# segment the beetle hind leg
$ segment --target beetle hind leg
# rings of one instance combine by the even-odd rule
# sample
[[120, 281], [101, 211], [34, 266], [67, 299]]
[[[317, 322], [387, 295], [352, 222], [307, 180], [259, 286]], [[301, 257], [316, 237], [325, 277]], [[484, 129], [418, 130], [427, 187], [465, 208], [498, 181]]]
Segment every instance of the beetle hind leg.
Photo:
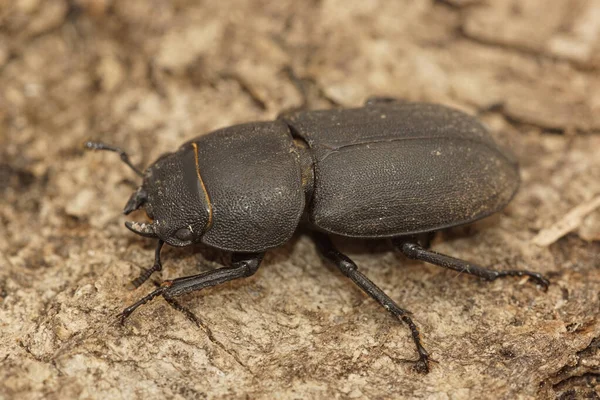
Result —
[[410, 317], [410, 312], [401, 308], [385, 293], [363, 274], [359, 271], [357, 265], [349, 258], [337, 250], [327, 235], [319, 232], [314, 232], [313, 236], [318, 249], [323, 256], [337, 267], [358, 286], [365, 292], [380, 304], [394, 316], [406, 324], [409, 328], [419, 356], [415, 369], [419, 372], [425, 373], [429, 373], [429, 355], [421, 343], [420, 333], [417, 327]]
[[514, 270], [498, 271], [484, 268], [478, 265], [426, 249], [421, 246], [412, 238], [396, 238], [391, 241], [406, 257], [426, 262], [432, 264], [464, 273], [477, 276], [486, 280], [491, 281], [501, 278], [510, 276], [529, 277], [542, 286], [544, 290], [547, 290], [549, 283], [548, 279], [538, 273], [525, 270]]

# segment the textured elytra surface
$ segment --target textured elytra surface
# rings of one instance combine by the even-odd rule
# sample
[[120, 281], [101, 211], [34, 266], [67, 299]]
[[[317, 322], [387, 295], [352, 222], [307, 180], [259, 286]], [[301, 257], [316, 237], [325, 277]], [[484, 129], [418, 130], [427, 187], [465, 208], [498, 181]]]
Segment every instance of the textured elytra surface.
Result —
[[372, 104], [362, 108], [331, 111], [299, 112], [286, 119], [295, 135], [302, 137], [310, 146], [314, 163], [315, 184], [308, 215], [311, 222], [323, 230], [344, 236], [365, 238], [398, 236], [434, 231], [475, 221], [502, 209], [514, 195], [519, 184], [518, 170], [510, 153], [497, 146], [481, 124], [475, 119], [459, 111], [433, 104], [393, 102], [388, 104]]
[[[0, 276], [0, 394], [8, 398], [90, 398], [238, 397], [437, 398], [569, 398], [598, 392], [600, 283], [598, 231], [599, 210], [592, 211], [570, 234], [547, 247], [534, 246], [531, 238], [600, 192], [599, 126], [598, 1], [407, 1], [385, 2], [325, 1], [312, 3], [243, 1], [195, 2], [81, 0], [71, 1], [0, 1]], [[468, 228], [455, 229], [434, 239], [434, 250], [499, 268], [530, 268], [547, 274], [553, 283], [547, 293], [517, 279], [488, 283], [401, 258], [382, 243], [338, 240], [338, 244], [364, 272], [402, 306], [412, 311], [435, 363], [429, 376], [414, 374], [408, 361], [416, 357], [408, 332], [332, 268], [322, 263], [309, 239], [301, 235], [268, 255], [255, 277], [177, 299], [196, 318], [195, 323], [160, 299], [140, 309], [123, 328], [116, 324], [113, 315], [153, 287], [151, 282], [134, 292], [126, 284], [153, 261], [153, 244], [125, 230], [121, 209], [139, 181], [113, 154], [83, 154], [80, 143], [92, 137], [126, 147], [141, 166], [199, 134], [235, 123], [271, 119], [281, 111], [303, 104], [300, 89], [306, 90], [312, 107], [359, 106], [369, 95], [380, 94], [448, 104], [478, 115], [500, 142], [510, 145], [521, 163], [522, 185], [516, 197], [502, 213]], [[164, 249], [164, 272], [153, 281], [196, 273], [228, 260], [224, 254], [201, 246], [190, 249]]]

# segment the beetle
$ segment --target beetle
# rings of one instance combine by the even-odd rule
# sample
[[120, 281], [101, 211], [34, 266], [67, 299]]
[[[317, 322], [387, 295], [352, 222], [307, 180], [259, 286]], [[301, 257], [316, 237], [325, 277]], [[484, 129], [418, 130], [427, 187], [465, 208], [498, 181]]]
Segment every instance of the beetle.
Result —
[[255, 274], [266, 251], [288, 241], [301, 223], [308, 226], [320, 254], [398, 319], [408, 325], [419, 357], [414, 367], [421, 372], [429, 372], [429, 355], [422, 344], [419, 331], [408, 311], [402, 308], [362, 273], [351, 259], [336, 249], [330, 238], [330, 234], [360, 238], [387, 238], [407, 257], [483, 278], [489, 281], [508, 276], [527, 276], [547, 290], [549, 281], [540, 274], [524, 270], [496, 271], [432, 251], [418, 243], [418, 235], [474, 222], [504, 208], [514, 196], [520, 183], [518, 165], [512, 156], [496, 144], [482, 124], [475, 118], [457, 110], [437, 104], [404, 102], [388, 98], [373, 98], [360, 108], [287, 112], [273, 121], [248, 123], [224, 128], [188, 141], [175, 152], [163, 155], [143, 172], [135, 167], [122, 149], [97, 142], [86, 142], [86, 148], [118, 152], [125, 163], [144, 179], [126, 203], [125, 215], [143, 207], [151, 222], [125, 222], [126, 227], [138, 235], [157, 239], [154, 265], [132, 282], [137, 288], [162, 267], [160, 252], [164, 243], [181, 248], [198, 242], [232, 253], [231, 265], [195, 275], [165, 281], [155, 290], [118, 314], [122, 323], [138, 307], [159, 296], [169, 300], [177, 296]]

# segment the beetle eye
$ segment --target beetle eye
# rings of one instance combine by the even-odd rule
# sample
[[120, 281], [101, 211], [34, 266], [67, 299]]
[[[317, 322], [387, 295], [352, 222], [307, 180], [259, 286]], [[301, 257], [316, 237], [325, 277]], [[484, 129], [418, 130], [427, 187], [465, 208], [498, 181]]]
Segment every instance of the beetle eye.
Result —
[[187, 241], [192, 239], [193, 233], [189, 228], [180, 228], [175, 234], [175, 235], [178, 239], [183, 241]]

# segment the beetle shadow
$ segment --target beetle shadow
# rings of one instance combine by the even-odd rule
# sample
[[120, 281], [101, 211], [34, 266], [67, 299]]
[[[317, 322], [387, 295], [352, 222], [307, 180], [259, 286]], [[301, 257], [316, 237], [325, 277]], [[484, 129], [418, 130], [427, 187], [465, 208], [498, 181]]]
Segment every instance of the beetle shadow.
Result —
[[[391, 242], [391, 238], [375, 238], [371, 239], [346, 237], [337, 235], [330, 235], [335, 245], [342, 254], [356, 256], [363, 256], [367, 255], [382, 256], [387, 253], [392, 252], [399, 261], [399, 265], [404, 265], [410, 263], [420, 263], [422, 261], [412, 260], [402, 254]], [[502, 215], [492, 215], [482, 220], [467, 224], [430, 232], [414, 235], [417, 242], [422, 246], [429, 249], [436, 244], [452, 242], [456, 240], [472, 238], [477, 234], [497, 225], [498, 220]], [[310, 236], [310, 230], [305, 228], [301, 234]], [[319, 257], [324, 263], [329, 264], [323, 257]]]
[[[211, 247], [202, 243], [197, 243], [190, 246], [180, 248], [169, 246], [164, 246], [161, 253], [162, 262], [164, 267], [162, 278], [167, 279], [164, 271], [175, 265], [185, 267], [185, 276], [229, 266], [231, 262], [231, 252]], [[354, 256], [361, 256], [368, 255], [381, 256], [392, 251], [402, 266], [408, 262], [417, 262], [409, 259], [393, 246], [389, 238], [377, 238], [371, 239], [346, 237], [332, 234], [331, 237], [338, 250], [344, 254]], [[321, 263], [323, 268], [333, 271], [340, 272], [324, 258], [318, 252], [311, 236], [311, 228], [302, 225], [287, 242], [278, 247], [267, 250], [261, 268], [282, 263], [289, 261], [300, 241], [306, 240], [311, 243], [308, 251], [314, 252], [314, 259]], [[432, 244], [451, 241], [463, 238], [468, 238], [494, 224], [493, 217], [482, 221], [429, 233], [417, 235], [417, 239], [422, 246], [428, 247]], [[153, 250], [156, 246], [156, 241], [134, 236], [127, 239], [127, 246], [140, 246], [145, 250]], [[140, 272], [152, 265], [153, 260], [150, 256], [146, 262], [132, 262]], [[156, 285], [160, 284], [161, 275], [156, 274], [152, 279]], [[194, 263], [194, 268], [185, 264], [185, 260]], [[180, 277], [174, 276], [168, 279]]]
[[[163, 266], [163, 273], [174, 265], [182, 266], [185, 270], [186, 276], [224, 267], [230, 267], [232, 252], [215, 248], [202, 243], [196, 243], [189, 246], [183, 247], [177, 247], [166, 245], [162, 248], [161, 255], [161, 259]], [[278, 247], [267, 250], [263, 261], [261, 264], [261, 269], [267, 266], [284, 262], [289, 259], [297, 243], [300, 239], [302, 235], [295, 233], [290, 240]], [[127, 247], [133, 247], [138, 246], [147, 251], [156, 249], [156, 240], [150, 240], [143, 238], [134, 236], [127, 239]], [[128, 261], [141, 271], [150, 267], [153, 262], [153, 258], [149, 256], [147, 262]], [[180, 276], [172, 276], [167, 279], [177, 278]], [[193, 263], [194, 269], [189, 263]], [[163, 274], [163, 278], [168, 278]], [[156, 274], [154, 281], [158, 276]]]

